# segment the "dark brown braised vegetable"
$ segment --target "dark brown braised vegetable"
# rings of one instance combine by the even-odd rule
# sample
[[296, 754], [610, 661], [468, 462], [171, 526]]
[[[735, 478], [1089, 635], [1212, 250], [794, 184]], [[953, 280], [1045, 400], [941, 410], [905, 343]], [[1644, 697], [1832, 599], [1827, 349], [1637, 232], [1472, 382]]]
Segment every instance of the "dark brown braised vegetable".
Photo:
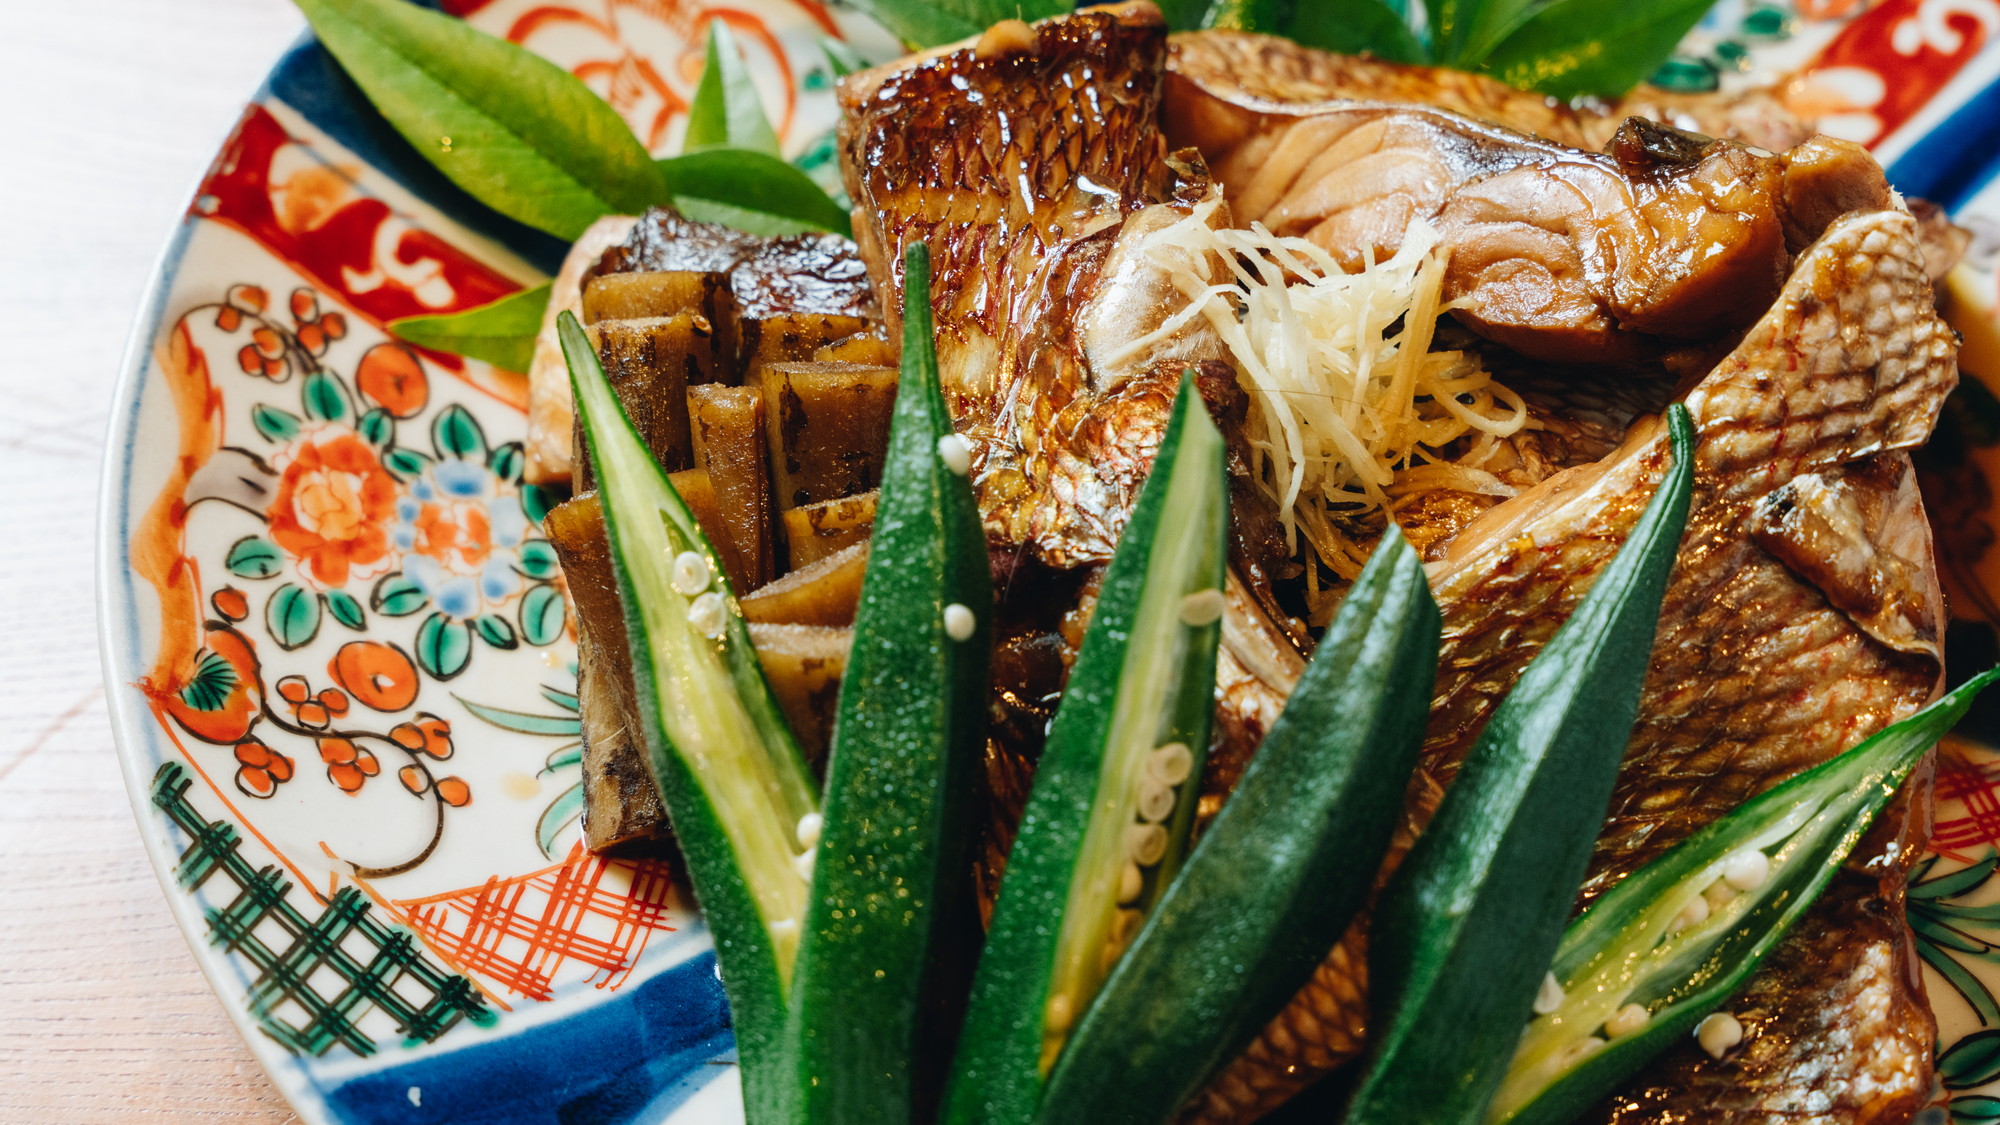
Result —
[[782, 529], [789, 548], [789, 560], [794, 569], [805, 567], [854, 544], [866, 541], [874, 522], [878, 492], [871, 492], [788, 509], [782, 514]]
[[658, 791], [639, 739], [636, 694], [626, 650], [626, 629], [599, 504], [595, 493], [585, 493], [550, 510], [544, 524], [560, 561], [576, 618], [578, 637], [578, 698], [582, 730], [585, 797], [583, 824], [586, 843], [593, 851], [605, 851], [670, 837]]
[[[668, 471], [679, 471], [693, 465], [687, 397], [689, 385], [718, 381], [724, 375], [712, 323], [699, 314], [685, 312], [665, 317], [601, 321], [589, 330], [610, 381], [650, 450]], [[573, 461], [574, 482], [579, 491], [589, 490], [595, 483], [588, 457], [579, 455]]]
[[782, 710], [803, 751], [816, 770], [823, 767], [831, 733], [841, 677], [845, 672], [853, 629], [797, 624], [751, 623], [749, 631], [761, 665]]
[[777, 574], [777, 554], [771, 508], [771, 487], [764, 438], [765, 403], [756, 388], [712, 385], [689, 387], [686, 398], [691, 413], [694, 456], [697, 467], [706, 472], [715, 496], [718, 519], [710, 526], [735, 590], [753, 590], [771, 581]]
[[754, 368], [766, 402], [777, 503], [781, 510], [847, 497], [873, 489], [879, 482], [896, 384], [896, 370], [888, 367], [807, 361], [767, 363]]
[[863, 541], [789, 574], [741, 598], [741, 613], [751, 623], [778, 623], [841, 626], [852, 625], [858, 603], [868, 552], [868, 544]]

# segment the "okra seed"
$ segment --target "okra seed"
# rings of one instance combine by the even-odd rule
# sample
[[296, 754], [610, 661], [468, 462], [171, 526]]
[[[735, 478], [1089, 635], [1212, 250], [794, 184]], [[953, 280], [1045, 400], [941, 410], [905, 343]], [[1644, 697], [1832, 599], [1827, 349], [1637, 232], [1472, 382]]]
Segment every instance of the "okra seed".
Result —
[[690, 605], [688, 613], [689, 623], [701, 633], [711, 639], [720, 637], [724, 631], [726, 610], [721, 596], [712, 590], [696, 597]]
[[937, 444], [938, 453], [948, 470], [956, 476], [963, 477], [968, 475], [970, 467], [970, 448], [965, 439], [957, 434], [953, 433], [940, 437]]
[[1121, 872], [1117, 901], [1121, 905], [1126, 905], [1137, 899], [1143, 888], [1143, 875], [1136, 864], [1127, 862]]
[[675, 558], [672, 570], [672, 583], [676, 590], [683, 594], [692, 596], [700, 593], [709, 586], [711, 574], [706, 561], [699, 553], [690, 550], [681, 552]]
[[1606, 1022], [1604, 1030], [1609, 1037], [1618, 1038], [1634, 1033], [1643, 1028], [1650, 1020], [1650, 1014], [1646, 1008], [1636, 1003], [1628, 1003], [1623, 1006]]
[[1045, 1015], [1045, 1029], [1050, 1032], [1060, 1033], [1068, 1029], [1073, 1015], [1073, 1005], [1068, 993], [1057, 993], [1049, 998]]
[[1135, 824], [1128, 829], [1127, 844], [1129, 855], [1139, 865], [1144, 867], [1156, 864], [1163, 858], [1167, 843], [1167, 834], [1164, 828], [1157, 824]]
[[1143, 917], [1140, 911], [1131, 909], [1122, 909], [1117, 912], [1113, 926], [1112, 942], [1121, 949], [1129, 944], [1138, 929]]
[[1213, 623], [1222, 617], [1225, 607], [1224, 595], [1220, 589], [1207, 589], [1188, 594], [1180, 602], [1179, 615], [1183, 623], [1191, 627], [1202, 627]]
[[1695, 1033], [1698, 1044], [1713, 1058], [1720, 1059], [1743, 1041], [1744, 1029], [1741, 1023], [1733, 1014], [1726, 1012], [1717, 1012], [1709, 1015], [1698, 1024]]
[[1770, 859], [1763, 851], [1753, 848], [1747, 848], [1730, 856], [1724, 863], [1723, 877], [1729, 885], [1741, 891], [1748, 891], [1756, 889], [1765, 883], [1770, 873]]
[[796, 870], [801, 877], [809, 882], [812, 880], [815, 867], [816, 851], [808, 850], [794, 857], [793, 863]]
[[1190, 775], [1192, 767], [1192, 752], [1185, 743], [1174, 742], [1160, 746], [1150, 753], [1147, 764], [1147, 772], [1154, 778], [1170, 786], [1183, 784]]
[[1706, 922], [1710, 915], [1710, 905], [1705, 897], [1697, 897], [1689, 902], [1676, 917], [1673, 928], [1677, 931], [1689, 929]]
[[1726, 879], [1718, 879], [1703, 891], [1703, 895], [1711, 910], [1718, 910], [1724, 907], [1738, 895], [1736, 889], [1729, 884]]
[[1594, 1054], [1606, 1045], [1606, 1040], [1598, 1036], [1592, 1035], [1577, 1042], [1568, 1049], [1567, 1056], [1567, 1061], [1572, 1064], [1588, 1057]]
[[1548, 1015], [1559, 1009], [1567, 998], [1559, 980], [1551, 973], [1546, 973], [1533, 1004], [1533, 1012], [1538, 1015]]
[[953, 641], [962, 642], [969, 640], [974, 634], [976, 627], [976, 619], [971, 609], [963, 604], [954, 603], [944, 608], [943, 621], [946, 633]]
[[1174, 811], [1175, 796], [1172, 788], [1153, 779], [1149, 778], [1141, 783], [1138, 805], [1139, 814], [1142, 820], [1149, 822], [1162, 822]]
[[796, 828], [797, 843], [802, 847], [809, 850], [816, 848], [822, 834], [824, 819], [821, 813], [808, 813], [801, 817]]

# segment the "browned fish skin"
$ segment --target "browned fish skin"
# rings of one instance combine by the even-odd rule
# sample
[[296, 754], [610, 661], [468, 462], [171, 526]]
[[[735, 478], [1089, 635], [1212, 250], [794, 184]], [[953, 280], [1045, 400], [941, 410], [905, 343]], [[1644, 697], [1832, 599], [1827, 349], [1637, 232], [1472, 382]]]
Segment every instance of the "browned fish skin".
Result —
[[914, 241], [929, 244], [940, 372], [960, 429], [975, 446], [975, 480], [989, 532], [1002, 542], [1032, 544], [1044, 560], [1063, 568], [1108, 558], [1120, 523], [1152, 457], [1174, 385], [1169, 373], [1112, 387], [1095, 386], [1076, 328], [1127, 217], [1168, 199], [1172, 175], [1156, 120], [1165, 28], [1156, 8], [1135, 4], [1043, 23], [1027, 48], [987, 54], [969, 46], [850, 77], [842, 82], [844, 168], [857, 216], [857, 240], [881, 291], [900, 303], [901, 252]]
[[[1755, 792], [1835, 754], [1919, 706], [1938, 684], [1938, 598], [1924, 513], [1911, 495], [1906, 451], [1926, 438], [1956, 375], [1954, 337], [1933, 312], [1914, 221], [1897, 211], [1849, 215], [1804, 255], [1776, 305], [1686, 398], [1699, 433], [1695, 506], [1665, 603], [1645, 692], [1586, 898]], [[1872, 859], [1887, 888], [1865, 899], [1884, 919], [1869, 941], [1834, 941], [1841, 899], [1829, 900], [1749, 994], [1767, 1004], [1773, 1028], [1845, 1027], [1847, 1032], [1781, 1050], [1774, 1030], [1769, 1048], [1716, 1060], [1682, 1056], [1639, 1083], [1655, 1093], [1621, 1108], [1618, 1122], [1868, 1121], [1905, 1119], [1930, 1088], [1930, 1041], [1922, 1019], [1867, 1024], [1860, 1039], [1855, 988], [1896, 1014], [1922, 1009], [1920, 984], [1901, 970], [1910, 942], [1899, 911], [1904, 846]], [[1571, 470], [1491, 511], [1458, 536], [1431, 576], [1446, 623], [1438, 693], [1412, 812], [1413, 832], [1489, 713], [1620, 544], [1665, 469], [1665, 438], [1658, 423], [1641, 423], [1604, 462]], [[1241, 1121], [1264, 1112], [1324, 1072], [1284, 1043], [1301, 1038], [1301, 1011], [1325, 1012], [1329, 1000], [1308, 990], [1190, 1112], [1191, 1121]], [[1817, 478], [1834, 493], [1824, 510], [1860, 513], [1840, 538], [1844, 549], [1865, 550], [1885, 587], [1858, 598], [1845, 568], [1793, 570], [1751, 539], [1753, 526], [1770, 527], [1802, 478]], [[1696, 1100], [1731, 1082], [1752, 1092], [1708, 1102]], [[1353, 1041], [1359, 1014], [1329, 1041]], [[1772, 982], [1794, 972], [1781, 1001]]]
[[[1020, 570], [1054, 572], [1085, 570], [1106, 561], [1157, 449], [1182, 369], [1220, 355], [1204, 326], [1115, 369], [1095, 362], [1167, 316], [1166, 292], [1133, 247], [1188, 210], [1210, 188], [1199, 166], [1171, 160], [1157, 121], [1166, 32], [1157, 8], [1137, 2], [1044, 21], [1024, 35], [994, 35], [847, 78], [841, 85], [843, 168], [856, 208], [856, 239], [892, 317], [899, 313], [901, 252], [915, 241], [929, 246], [940, 374], [958, 429], [974, 447], [973, 477], [995, 558], [1003, 627], [1008, 626], [1010, 576]], [[1222, 785], [1268, 729], [1302, 664], [1296, 644], [1258, 593], [1272, 562], [1261, 557], [1247, 527], [1233, 561], [1218, 680], [1218, 728], [1207, 785]], [[1018, 664], [1018, 683], [999, 683], [986, 790], [991, 815], [979, 867], [982, 891], [992, 892], [1040, 740], [1034, 726], [1054, 659], [1070, 646], [1047, 621], [1036, 621], [999, 672]], [[1211, 371], [1197, 385], [1226, 428], [1237, 388]]]

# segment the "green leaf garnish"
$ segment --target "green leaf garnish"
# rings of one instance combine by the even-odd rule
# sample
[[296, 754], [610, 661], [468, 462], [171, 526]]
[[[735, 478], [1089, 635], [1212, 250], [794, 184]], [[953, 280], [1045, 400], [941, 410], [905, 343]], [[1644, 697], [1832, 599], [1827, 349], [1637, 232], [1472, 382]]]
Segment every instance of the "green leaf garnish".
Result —
[[766, 115], [738, 45], [725, 20], [718, 16], [710, 19], [705, 68], [689, 108], [683, 151], [692, 153], [701, 149], [727, 147], [780, 156], [779, 141]]
[[840, 78], [865, 69], [870, 65], [844, 41], [824, 36], [820, 41], [820, 46], [835, 77]]
[[1712, 0], [1631, 0], [1610, 6], [1595, 0], [1557, 0], [1535, 10], [1483, 58], [1482, 68], [1510, 84], [1564, 98], [1588, 95], [1614, 96], [1623, 94], [1658, 69], [1712, 5]]
[[552, 284], [544, 283], [478, 307], [446, 315], [406, 317], [390, 322], [389, 331], [407, 342], [420, 347], [480, 359], [508, 371], [526, 372], [532, 360], [536, 339], [549, 299]]
[[1429, 61], [1428, 48], [1408, 24], [1400, 8], [1380, 0], [1334, 0], [1334, 2], [1302, 4], [1287, 26], [1286, 34], [1303, 45], [1346, 54], [1368, 53], [1391, 62], [1417, 64]]
[[773, 236], [825, 230], [851, 238], [850, 213], [830, 198], [804, 171], [775, 156], [749, 149], [707, 149], [657, 162], [677, 207], [690, 218], [719, 223], [755, 234]]
[[454, 18], [399, 0], [296, 0], [318, 36], [389, 123], [457, 185], [500, 213], [564, 239], [576, 239], [593, 220], [610, 213], [636, 213], [666, 197], [659, 171], [619, 114], [572, 74], [520, 47], [482, 32]]
[[1062, 0], [853, 0], [855, 8], [874, 18], [905, 43], [920, 47], [931, 47], [979, 35], [994, 23], [1007, 19], [1018, 19], [1031, 22], [1048, 17], [1069, 14], [1075, 6]]

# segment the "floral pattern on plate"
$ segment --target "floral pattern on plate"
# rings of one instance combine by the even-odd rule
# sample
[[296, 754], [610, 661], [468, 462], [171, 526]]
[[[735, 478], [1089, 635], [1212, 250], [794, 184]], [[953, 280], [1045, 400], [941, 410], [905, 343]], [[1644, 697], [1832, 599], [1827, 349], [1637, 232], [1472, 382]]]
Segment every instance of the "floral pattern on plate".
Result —
[[[106, 483], [103, 614], [123, 762], [147, 840], [201, 963], [265, 1066], [308, 1121], [528, 1120], [726, 1122], [740, 1118], [724, 1006], [703, 928], [662, 861], [595, 858], [580, 847], [580, 726], [562, 577], [538, 524], [552, 497], [520, 480], [524, 380], [483, 363], [404, 347], [382, 328], [392, 318], [473, 307], [538, 282], [563, 248], [474, 206], [386, 130], [310, 41], [287, 55], [237, 124], [177, 233], [138, 327]], [[1659, 78], [1684, 90], [1772, 85], [1785, 103], [1874, 148], [1900, 186], [1944, 203], [1979, 236], [1949, 288], [1973, 389], [1958, 398], [1930, 470], [1944, 566], [1961, 618], [1954, 650], [1999, 655], [2000, 564], [1990, 507], [2000, 457], [2000, 300], [2000, 46], [2000, 0], [1723, 0]], [[733, 26], [789, 155], [833, 184], [831, 76], [818, 43], [860, 29], [817, 0], [442, 0], [441, 7], [563, 64], [603, 94], [656, 153], [675, 150], [710, 19]], [[1937, 843], [1912, 882], [1910, 910], [1941, 1028], [1940, 1085], [1926, 1125], [2000, 1120], [2000, 765], [1966, 741], [1941, 762]], [[2000, 701], [1968, 733], [2000, 746]]]

